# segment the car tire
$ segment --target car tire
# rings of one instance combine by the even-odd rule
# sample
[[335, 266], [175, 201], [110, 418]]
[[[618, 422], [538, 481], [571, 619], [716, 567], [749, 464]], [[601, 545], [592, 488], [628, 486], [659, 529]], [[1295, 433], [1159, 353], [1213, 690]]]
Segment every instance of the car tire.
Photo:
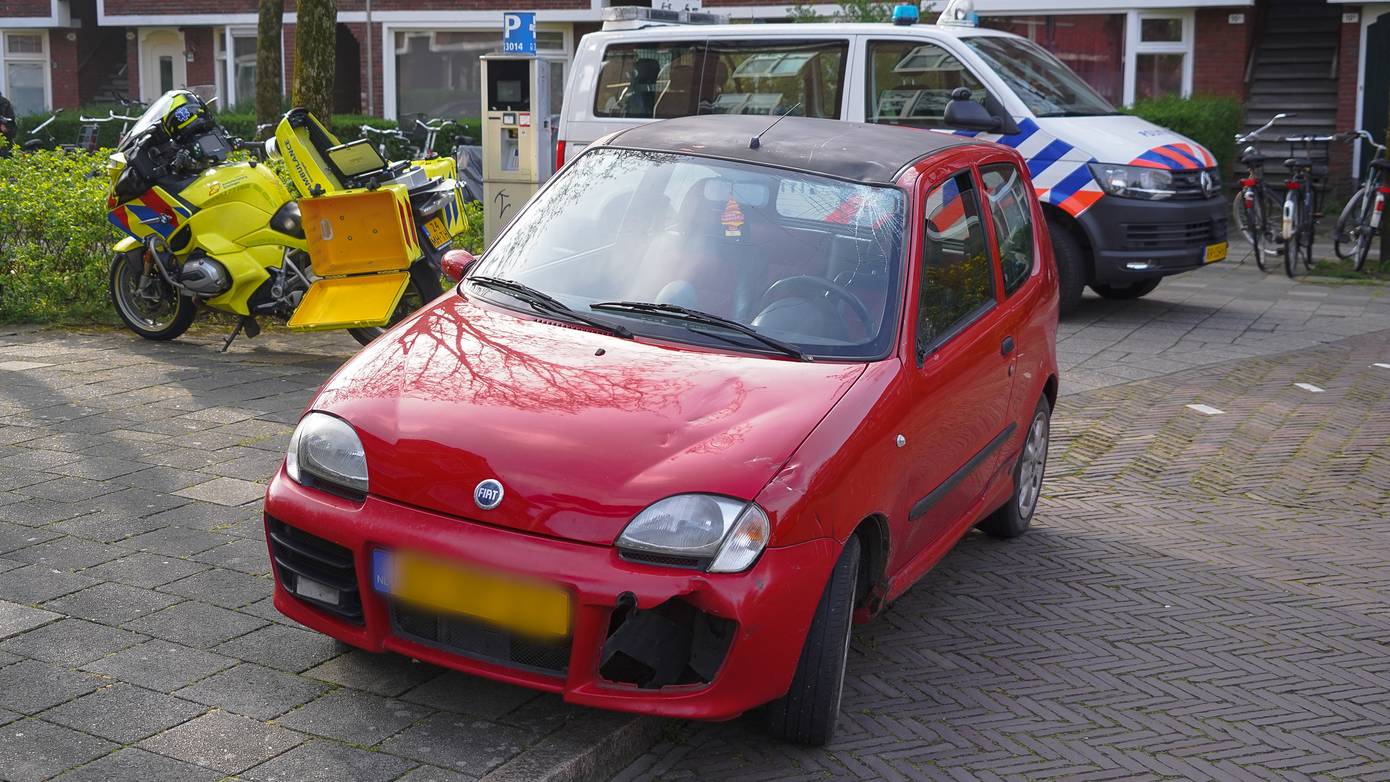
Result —
[[1084, 250], [1076, 238], [1067, 227], [1056, 221], [1049, 220], [1048, 224], [1059, 280], [1059, 311], [1061, 315], [1067, 315], [1075, 311], [1079, 305], [1087, 280]]
[[1008, 502], [978, 524], [979, 528], [989, 536], [1002, 539], [1018, 537], [1027, 530], [1036, 511], [1040, 496], [1047, 458], [1047, 448], [1050, 437], [1050, 404], [1045, 394], [1039, 401], [1029, 421], [1029, 428], [1025, 435], [1023, 447], [1013, 469], [1014, 490], [1010, 496]]
[[1115, 300], [1131, 300], [1141, 298], [1156, 289], [1159, 285], [1162, 278], [1156, 277], [1135, 282], [1128, 285], [1116, 285], [1094, 284], [1090, 286], [1094, 292], [1103, 298]]
[[860, 563], [860, 545], [857, 536], [852, 535], [846, 543], [832, 570], [829, 580], [823, 592], [802, 649], [792, 683], [786, 695], [768, 705], [766, 711], [769, 731], [779, 739], [803, 745], [822, 746], [831, 741], [838, 717], [843, 687]]

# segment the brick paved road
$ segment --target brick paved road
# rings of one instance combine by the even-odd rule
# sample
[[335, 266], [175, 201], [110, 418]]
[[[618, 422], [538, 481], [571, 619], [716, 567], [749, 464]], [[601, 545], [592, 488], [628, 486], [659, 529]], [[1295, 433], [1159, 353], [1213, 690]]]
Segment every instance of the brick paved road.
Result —
[[291, 625], [273, 609], [259, 505], [266, 478], [278, 468], [291, 428], [311, 393], [354, 347], [341, 335], [310, 340], [311, 352], [291, 352], [289, 338], [244, 344], [239, 352], [217, 355], [212, 333], [179, 344], [155, 345], [112, 331], [73, 335], [0, 329], [0, 779], [27, 782], [63, 773], [62, 780], [354, 780], [526, 780], [557, 762], [581, 760], [603, 741], [640, 739], [651, 724], [623, 716], [565, 707], [556, 697], [467, 677], [398, 657], [346, 652], [328, 638]]
[[[219, 334], [203, 331], [173, 344], [155, 345], [109, 329], [72, 333], [0, 327], [0, 779], [39, 779], [73, 768], [65, 779], [408, 779], [454, 779], [509, 772], [527, 779], [525, 760], [555, 758], [631, 723], [396, 658], [344, 653], [325, 638], [287, 624], [273, 611], [258, 506], [264, 481], [279, 463], [291, 425], [314, 388], [356, 347], [344, 335], [264, 336], [217, 355]], [[1175, 417], [1176, 440], [1156, 432], [1152, 451], [1131, 419], [1149, 402], [1125, 403], [1129, 378], [1240, 358], [1390, 327], [1390, 301], [1382, 287], [1295, 285], [1242, 268], [1213, 268], [1170, 282], [1139, 304], [1087, 300], [1079, 317], [1062, 326], [1068, 390], [1108, 386], [1086, 398], [1112, 401], [1093, 431], [1073, 432], [1072, 474], [1053, 483], [1052, 511], [1039, 533], [1005, 549], [970, 541], [883, 622], [860, 633], [851, 710], [872, 709], [874, 687], [913, 703], [875, 717], [894, 738], [921, 730], [909, 751], [884, 738], [878, 761], [863, 738], [833, 753], [796, 755], [805, 768], [859, 774], [857, 763], [887, 762], [892, 754], [963, 763], [991, 741], [1062, 747], [1062, 758], [1084, 757], [1066, 726], [1082, 723], [1080, 697], [1112, 676], [1157, 680], [1174, 650], [1135, 640], [1153, 668], [1139, 670], [1127, 655], [1092, 674], [1084, 663], [1127, 635], [1126, 612], [1151, 612], [1184, 557], [1246, 556], [1236, 540], [1191, 541], [1173, 531], [1173, 520], [1206, 519], [1153, 472], [1198, 423]], [[1307, 500], [1343, 519], [1365, 516], [1376, 493], [1360, 484], [1350, 496], [1316, 470], [1359, 465], [1336, 450], [1336, 435], [1356, 422], [1334, 420], [1327, 431], [1267, 409], [1247, 418], [1222, 395], [1210, 403], [1233, 411], [1201, 427], [1242, 426], [1235, 445], [1194, 439], [1212, 465], [1195, 479], [1208, 495], [1235, 486], [1218, 508], [1248, 521], [1302, 485], [1324, 493]], [[1201, 711], [1170, 718], [1155, 708], [1201, 684], [1170, 685], [1103, 705], [1127, 731], [1167, 729], [1165, 719], [1180, 721], [1174, 752], [1191, 754], [1192, 734], [1220, 716]], [[1365, 676], [1354, 655], [1367, 636], [1352, 628], [1323, 638], [1317, 604], [1300, 604], [1283, 593], [1270, 601], [1307, 620], [1294, 629]], [[1024, 642], [989, 635], [999, 598], [1022, 585], [1047, 596], [1045, 616], [1028, 620]], [[1368, 709], [1347, 673], [1329, 672], [1329, 693], [1278, 689], [1279, 669], [1258, 682], [1260, 703], [1338, 697]], [[1278, 429], [1303, 433], [1314, 465], [1277, 463], [1259, 438]], [[1148, 561], [1122, 579], [1107, 575], [1133, 543], [1114, 529], [1115, 518], [1137, 520]], [[873, 643], [886, 650], [898, 636], [917, 642], [870, 677], [863, 656]], [[758, 742], [726, 750], [773, 763], [786, 759], [785, 749]], [[1318, 531], [1299, 565], [1310, 569], [1336, 540]], [[1067, 629], [1078, 611], [1108, 623], [1097, 634]], [[1302, 588], [1343, 589], [1339, 576], [1318, 571]], [[1234, 646], [1220, 651], [1223, 666], [1263, 659]], [[1331, 390], [1317, 399], [1367, 405], [1370, 390], [1346, 396]], [[1342, 607], [1336, 621], [1385, 621], [1383, 607], [1359, 617]], [[1049, 710], [1019, 717], [1009, 692]], [[1241, 484], [1247, 462], [1275, 481]], [[901, 681], [892, 674], [906, 663], [933, 670]], [[1258, 624], [1247, 635], [1283, 639], [1283, 628]], [[1125, 752], [1153, 751], [1154, 743], [1116, 738]], [[719, 735], [706, 749], [711, 762], [728, 763]], [[984, 569], [1000, 555], [1020, 576]], [[1221, 585], [1254, 578], [1243, 563]], [[1372, 733], [1343, 739], [1354, 744], [1381, 740]], [[1040, 657], [1034, 644], [1067, 643]], [[969, 587], [970, 599], [946, 588], [957, 581]], [[1241, 385], [1232, 379], [1214, 388], [1226, 395]], [[1092, 580], [1070, 586], [1074, 568]], [[1085, 588], [1082, 611], [1071, 591]], [[1297, 655], [1284, 666], [1311, 665]], [[1120, 736], [1114, 725], [1094, 735]], [[1178, 620], [1169, 632], [1192, 632]]]
[[[1242, 360], [1062, 398], [1057, 410], [1049, 482], [1033, 531], [1014, 542], [998, 542], [975, 532], [884, 616], [855, 632], [840, 735], [827, 750], [801, 750], [774, 743], [752, 716], [721, 725], [688, 725], [679, 741], [659, 745], [618, 779], [1265, 779], [1390, 779], [1390, 407], [1390, 368], [1390, 331], [1297, 352]], [[1208, 417], [1185, 405], [1207, 404], [1225, 413]]]

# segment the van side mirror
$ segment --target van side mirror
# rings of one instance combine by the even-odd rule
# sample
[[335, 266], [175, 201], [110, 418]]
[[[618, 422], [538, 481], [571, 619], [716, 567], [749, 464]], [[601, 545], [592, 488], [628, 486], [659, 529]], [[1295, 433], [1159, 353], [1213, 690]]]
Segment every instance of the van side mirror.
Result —
[[971, 93], [967, 88], [961, 87], [954, 90], [944, 112], [944, 124], [951, 128], [974, 131], [993, 132], [1000, 131], [1004, 123], [999, 118], [991, 114], [986, 108], [971, 100]]
[[445, 253], [441, 261], [441, 268], [443, 275], [454, 283], [458, 283], [477, 259], [471, 252], [461, 249], [455, 249]]

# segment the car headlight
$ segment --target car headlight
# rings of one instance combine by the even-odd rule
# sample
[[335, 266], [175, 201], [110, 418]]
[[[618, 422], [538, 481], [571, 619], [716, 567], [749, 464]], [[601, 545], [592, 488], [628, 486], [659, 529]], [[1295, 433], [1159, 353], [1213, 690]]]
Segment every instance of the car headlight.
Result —
[[286, 461], [286, 471], [290, 478], [301, 485], [311, 485], [320, 482], [350, 490], [355, 493], [364, 494], [368, 493], [368, 475], [364, 449], [358, 436], [352, 427], [342, 419], [321, 412], [310, 412], [302, 418], [291, 438]]
[[1174, 196], [1174, 191], [1172, 170], [1141, 166], [1095, 163], [1089, 164], [1093, 176], [1104, 192], [1114, 196], [1150, 200], [1162, 200]]
[[685, 494], [663, 499], [646, 508], [629, 523], [615, 543], [620, 549], [693, 559], [705, 564], [706, 571], [721, 573], [741, 572], [752, 565], [767, 544], [770, 528], [766, 513], [754, 503], [708, 494]]

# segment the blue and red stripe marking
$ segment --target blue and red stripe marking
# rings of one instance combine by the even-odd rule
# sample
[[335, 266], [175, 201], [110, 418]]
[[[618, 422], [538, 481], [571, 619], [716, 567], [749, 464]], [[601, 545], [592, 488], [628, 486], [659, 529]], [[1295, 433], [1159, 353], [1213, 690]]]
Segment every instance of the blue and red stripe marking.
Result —
[[1215, 166], [1215, 161], [1205, 149], [1184, 143], [1175, 143], [1155, 147], [1143, 153], [1131, 161], [1130, 165], [1173, 170], [1198, 170]]

